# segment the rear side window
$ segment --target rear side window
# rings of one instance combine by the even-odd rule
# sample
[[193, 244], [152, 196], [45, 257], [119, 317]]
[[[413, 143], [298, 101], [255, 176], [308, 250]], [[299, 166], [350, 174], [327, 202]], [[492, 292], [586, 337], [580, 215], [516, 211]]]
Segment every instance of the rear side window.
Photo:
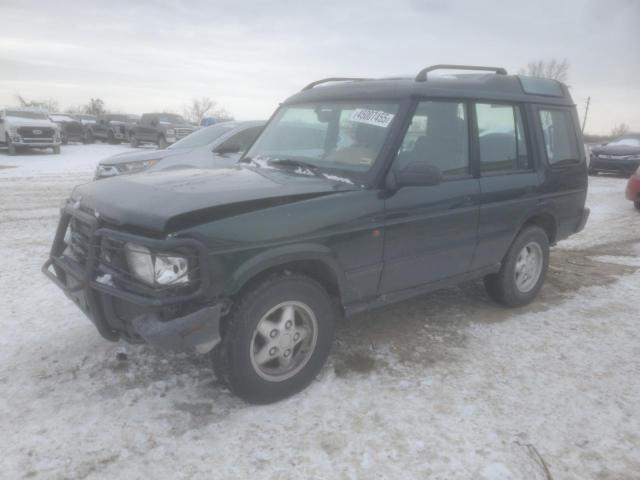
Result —
[[476, 112], [481, 168], [481, 173], [497, 173], [530, 170], [530, 163], [520, 109], [518, 106], [506, 104], [478, 103], [476, 107]]
[[548, 161], [552, 165], [558, 165], [572, 163], [579, 163], [580, 157], [571, 113], [565, 110], [547, 109], [540, 109], [539, 114], [545, 145], [545, 149]]
[[445, 179], [458, 178], [469, 175], [468, 132], [466, 110], [466, 104], [459, 102], [437, 101], [425, 101], [419, 103], [410, 125], [406, 133], [396, 161], [401, 166], [416, 161], [425, 162], [438, 167]]

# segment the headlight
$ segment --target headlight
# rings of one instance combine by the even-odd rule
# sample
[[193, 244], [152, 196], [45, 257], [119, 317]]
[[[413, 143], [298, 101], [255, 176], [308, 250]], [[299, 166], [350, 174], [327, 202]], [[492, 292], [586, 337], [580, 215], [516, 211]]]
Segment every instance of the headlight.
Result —
[[152, 253], [148, 248], [128, 242], [125, 246], [125, 254], [128, 266], [132, 274], [141, 281], [151, 286], [158, 285], [179, 285], [189, 283], [188, 272], [188, 260], [184, 257], [168, 253]]
[[176, 134], [174, 129], [167, 129], [166, 132], [166, 134], [171, 136]]
[[151, 160], [139, 161], [130, 162], [114, 165], [120, 173], [131, 173], [141, 171], [147, 169], [156, 164], [160, 160], [156, 159]]

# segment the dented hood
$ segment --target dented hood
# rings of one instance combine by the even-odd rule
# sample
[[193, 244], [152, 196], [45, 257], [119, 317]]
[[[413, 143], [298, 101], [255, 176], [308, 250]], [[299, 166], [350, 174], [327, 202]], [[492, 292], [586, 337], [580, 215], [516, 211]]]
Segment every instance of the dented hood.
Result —
[[115, 177], [77, 186], [72, 195], [73, 201], [84, 208], [92, 210], [104, 220], [113, 225], [166, 233], [217, 219], [323, 195], [353, 190], [360, 187], [318, 177], [295, 175], [282, 170], [253, 168], [238, 166], [211, 170], [187, 169]]

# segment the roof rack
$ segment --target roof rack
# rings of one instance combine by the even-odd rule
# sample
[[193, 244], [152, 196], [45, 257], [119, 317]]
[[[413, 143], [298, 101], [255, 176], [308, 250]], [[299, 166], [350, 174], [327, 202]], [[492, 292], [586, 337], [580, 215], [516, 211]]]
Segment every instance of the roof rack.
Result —
[[326, 83], [332, 82], [351, 81], [358, 81], [371, 80], [370, 78], [348, 77], [329, 77], [331, 78], [326, 78], [315, 81], [309, 84], [302, 89], [302, 91], [309, 90], [321, 84]]
[[423, 69], [419, 72], [415, 78], [415, 82], [423, 82], [427, 81], [427, 77], [428, 73], [438, 70], [462, 70], [485, 71], [490, 71], [500, 75], [506, 75], [507, 73], [506, 69], [499, 67], [475, 66], [462, 65], [458, 65], [438, 64]]

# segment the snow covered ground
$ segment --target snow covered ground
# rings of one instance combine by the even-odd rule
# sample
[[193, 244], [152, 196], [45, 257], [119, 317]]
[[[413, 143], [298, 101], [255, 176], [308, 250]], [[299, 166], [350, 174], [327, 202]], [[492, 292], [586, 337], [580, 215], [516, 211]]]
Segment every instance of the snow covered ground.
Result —
[[55, 232], [59, 205], [75, 184], [90, 180], [97, 161], [127, 148], [107, 145], [65, 146], [62, 154], [9, 157], [0, 151], [0, 170], [0, 477], [57, 479], [104, 478], [208, 478], [312, 478], [557, 479], [640, 479], [640, 325], [637, 306], [640, 295], [640, 216], [623, 197], [625, 179], [592, 177], [588, 203], [594, 213], [585, 231], [555, 248], [547, 282], [538, 301], [526, 308], [509, 311], [491, 303], [477, 282], [427, 295], [380, 311], [360, 315], [339, 329], [333, 355], [317, 381], [301, 394], [272, 406], [248, 406], [217, 385], [207, 358], [189, 354], [166, 354], [144, 346], [134, 347], [105, 342], [77, 308], [39, 272]]

